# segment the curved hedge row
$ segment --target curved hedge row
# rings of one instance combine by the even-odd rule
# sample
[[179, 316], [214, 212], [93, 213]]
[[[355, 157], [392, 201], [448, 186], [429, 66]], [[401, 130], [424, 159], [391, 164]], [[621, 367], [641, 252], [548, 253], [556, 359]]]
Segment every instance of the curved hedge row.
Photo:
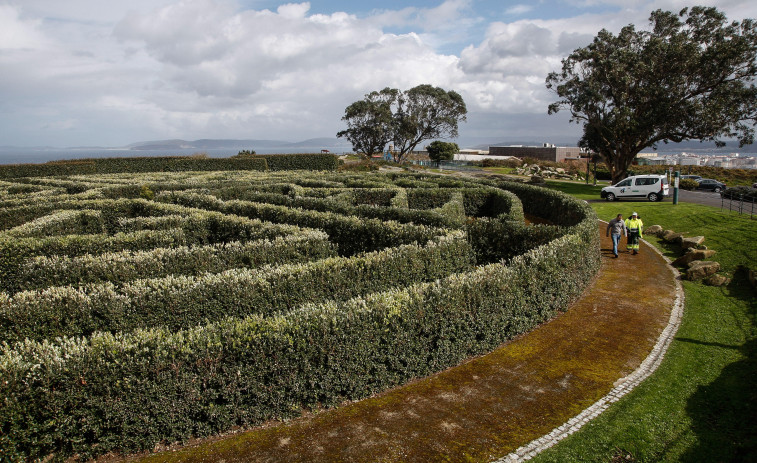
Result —
[[43, 290], [18, 292], [12, 297], [0, 292], [0, 342], [14, 343], [25, 339], [42, 340], [65, 336], [88, 336], [97, 331], [129, 331], [141, 328], [165, 326], [172, 330], [188, 328], [206, 320], [214, 320], [227, 316], [241, 317], [253, 314], [269, 315], [291, 309], [306, 303], [328, 299], [340, 300], [397, 286], [396, 274], [402, 272], [404, 284], [434, 280], [450, 274], [469, 270], [472, 265], [470, 247], [462, 233], [454, 233], [449, 236], [428, 243], [424, 246], [406, 245], [351, 258], [335, 257], [304, 263], [292, 263], [253, 269], [234, 268], [220, 273], [206, 273], [195, 276], [170, 276], [128, 282], [121, 284], [108, 283], [80, 286], [54, 286]]
[[[152, 448], [158, 442], [172, 442], [299, 414], [302, 408], [337, 404], [346, 399], [357, 399], [459, 363], [469, 356], [481, 354], [548, 319], [579, 295], [599, 268], [597, 218], [588, 205], [561, 194], [526, 185], [414, 175], [275, 174], [266, 179], [255, 174], [226, 174], [243, 184], [248, 178], [251, 191], [265, 184], [297, 185], [285, 191], [279, 186], [269, 192], [294, 198], [320, 198], [332, 203], [335, 209], [314, 210], [217, 197], [219, 184], [189, 176], [197, 191], [166, 190], [155, 197], [164, 203], [115, 201], [124, 207], [113, 215], [101, 208], [105, 230], [153, 225], [177, 214], [187, 221], [205, 208], [232, 221], [265, 219], [292, 228], [295, 237], [304, 226], [325, 232], [343, 257], [293, 264], [118, 283], [46, 288], [0, 296], [1, 333], [6, 342], [0, 345], [0, 393], [5, 398], [0, 411], [0, 457], [15, 460], [96, 456], [109, 451], [129, 452]], [[398, 208], [446, 223], [444, 229], [378, 219]], [[522, 223], [523, 212], [550, 219], [555, 225], [527, 226]], [[337, 212], [365, 207], [376, 209], [376, 218], [362, 218]], [[27, 253], [16, 269], [44, 259]], [[149, 177], [170, 187], [171, 175]], [[0, 268], [8, 268], [5, 255], [0, 254]], [[348, 194], [347, 187], [367, 190]], [[45, 240], [69, 240], [66, 235]], [[169, 250], [145, 250], [159, 255]], [[136, 233], [161, 233], [165, 231], [145, 230]], [[364, 204], [379, 198], [380, 205]], [[0, 243], [23, 240], [3, 238]]]
[[334, 256], [336, 252], [327, 235], [319, 230], [299, 234], [244, 242], [236, 241], [198, 246], [182, 246], [174, 248], [159, 248], [146, 251], [125, 251], [72, 257], [55, 255], [34, 257], [24, 261], [19, 270], [18, 279], [24, 283], [18, 290], [29, 290], [46, 288], [52, 286], [78, 285], [103, 282], [119, 283], [140, 279], [164, 277], [170, 275], [189, 275], [199, 273], [217, 273], [234, 268], [256, 268], [269, 265], [310, 261]]

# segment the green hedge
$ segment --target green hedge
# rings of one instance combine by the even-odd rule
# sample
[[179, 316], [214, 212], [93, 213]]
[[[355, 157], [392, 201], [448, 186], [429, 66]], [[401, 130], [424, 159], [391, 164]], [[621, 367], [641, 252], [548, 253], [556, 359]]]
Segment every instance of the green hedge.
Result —
[[104, 232], [104, 223], [100, 211], [84, 210], [65, 210], [53, 213], [13, 228], [5, 232], [8, 236], [20, 238], [42, 238], [55, 235], [78, 234], [96, 234]]
[[173, 247], [187, 245], [187, 238], [182, 229], [170, 229], [172, 230], [151, 231], [149, 230], [131, 233], [120, 233], [112, 236], [100, 235], [69, 235], [44, 239], [28, 238], [13, 238], [0, 235], [0, 291], [15, 292], [21, 284], [18, 280], [18, 272], [26, 259], [41, 255], [58, 255], [73, 256], [89, 254], [98, 254], [125, 250], [130, 251], [137, 251], [162, 247]]
[[253, 159], [257, 158], [264, 159], [267, 163], [268, 168], [272, 171], [293, 170], [335, 171], [341, 163], [335, 155], [327, 154], [284, 154], [280, 155], [258, 155], [250, 157]]
[[[268, 181], [300, 186], [273, 190], [296, 199], [338, 195], [345, 184], [360, 184], [368, 188], [396, 188], [398, 183], [407, 186], [390, 199], [393, 208], [407, 208], [412, 189], [449, 189], [445, 200], [424, 211], [458, 220], [464, 209], [468, 233], [457, 231], [245, 201], [222, 201], [213, 196], [194, 192], [159, 193], [156, 199], [166, 202], [98, 202], [123, 207], [108, 215], [112, 207], [80, 206], [101, 211], [106, 228], [154, 226], [163, 219], [139, 218], [178, 215], [187, 218], [179, 234], [195, 229], [185, 225], [197, 220], [197, 233], [215, 239], [198, 208], [213, 210], [204, 214], [235, 214], [227, 225], [214, 217], [221, 234], [234, 235], [247, 217], [323, 230], [347, 257], [264, 269], [137, 281], [119, 286], [105, 284], [0, 295], [6, 340], [22, 339], [39, 330], [49, 330], [14, 344], [0, 343], [0, 395], [0, 457], [9, 460], [64, 459], [76, 454], [81, 460], [112, 451], [130, 452], [153, 448], [157, 442], [173, 442], [296, 415], [304, 408], [326, 406], [360, 398], [454, 365], [472, 355], [481, 354], [548, 319], [580, 294], [599, 268], [599, 237], [596, 216], [588, 205], [559, 193], [516, 183], [438, 178], [417, 174], [368, 175], [363, 181], [346, 174], [303, 175], [302, 181], [283, 173], [264, 180], [248, 174], [252, 186]], [[519, 256], [509, 256], [519, 233], [546, 243]], [[556, 225], [528, 228], [507, 220], [522, 218], [524, 213], [543, 217]], [[480, 261], [504, 260], [471, 270], [472, 242]], [[195, 188], [217, 188], [209, 180], [194, 181]], [[25, 240], [0, 237], [0, 252], [5, 245]], [[50, 338], [58, 334], [78, 332], [90, 336]], [[417, 246], [433, 239], [440, 245]], [[359, 252], [390, 248], [363, 256]], [[10, 260], [0, 260], [1, 273]], [[124, 295], [142, 297], [132, 303]], [[118, 333], [92, 332], [104, 328]], [[140, 231], [145, 235], [167, 232]]]
[[238, 241], [201, 246], [153, 249], [148, 251], [126, 251], [74, 257], [62, 256], [41, 256], [25, 260], [18, 272], [19, 290], [43, 289], [52, 286], [78, 286], [91, 283], [110, 282], [117, 284], [139, 279], [163, 277], [169, 275], [192, 275], [204, 273], [217, 273], [234, 268], [256, 268], [268, 265], [303, 262], [331, 257], [336, 253], [326, 234], [319, 231], [310, 231], [295, 235], [243, 242]]
[[370, 252], [388, 247], [417, 242], [425, 242], [444, 233], [442, 229], [417, 225], [340, 215], [336, 213], [294, 209], [281, 206], [237, 200], [223, 201], [214, 196], [180, 192], [160, 194], [155, 200], [173, 203], [195, 208], [199, 208], [279, 223], [295, 224], [299, 226], [320, 229], [328, 233], [331, 241], [337, 244], [340, 255], [351, 255], [361, 252]]
[[472, 254], [462, 232], [456, 233], [423, 246], [407, 245], [352, 258], [329, 258], [317, 261], [262, 268], [257, 270], [234, 269], [217, 274], [194, 276], [171, 276], [155, 279], [133, 281], [118, 285], [108, 283], [78, 287], [66, 286], [17, 293], [12, 297], [0, 295], [0, 342], [15, 342], [25, 339], [43, 340], [63, 336], [86, 336], [96, 331], [128, 331], [140, 328], [164, 326], [173, 330], [187, 328], [207, 320], [216, 320], [226, 316], [268, 315], [292, 309], [304, 303], [328, 299], [343, 300], [362, 294], [421, 281], [437, 280], [455, 272], [469, 270], [473, 263]]
[[[13, 293], [25, 286], [19, 274], [20, 270], [26, 260], [38, 256], [63, 256], [74, 257], [89, 254], [95, 255], [109, 252], [128, 251], [133, 252], [161, 248], [215, 244], [233, 241], [246, 241], [272, 238], [304, 232], [303, 228], [286, 224], [276, 224], [215, 212], [188, 209], [170, 205], [154, 205], [163, 208], [166, 213], [180, 211], [193, 213], [182, 220], [179, 227], [159, 230], [144, 230], [127, 233], [120, 232], [115, 225], [108, 225], [109, 220], [117, 222], [123, 211], [101, 211], [106, 226], [114, 235], [102, 234], [81, 235], [73, 234], [43, 238], [17, 238], [0, 233], [0, 290]], [[112, 212], [113, 217], [107, 217]]]
[[26, 164], [0, 165], [0, 178], [60, 176], [122, 173], [201, 171], [242, 170], [264, 171], [268, 169], [265, 157], [235, 158], [215, 158], [181, 157], [143, 157], [121, 158], [99, 158], [64, 161], [54, 161], [43, 164]]
[[173, 332], [158, 328], [121, 335], [97, 334], [89, 338], [65, 338], [55, 343], [26, 341], [0, 354], [0, 393], [6, 398], [0, 414], [6, 456], [30, 459], [77, 454], [84, 459], [113, 450], [130, 452], [151, 448], [160, 441], [172, 442], [298, 414], [301, 408], [336, 404], [346, 399], [357, 399], [455, 364], [470, 356], [481, 354], [548, 319], [579, 295], [598, 268], [598, 248], [587, 252], [585, 236], [569, 235], [515, 258], [508, 267], [495, 264], [438, 281], [371, 295], [344, 302], [326, 302], [272, 318], [228, 319], [186, 331]]

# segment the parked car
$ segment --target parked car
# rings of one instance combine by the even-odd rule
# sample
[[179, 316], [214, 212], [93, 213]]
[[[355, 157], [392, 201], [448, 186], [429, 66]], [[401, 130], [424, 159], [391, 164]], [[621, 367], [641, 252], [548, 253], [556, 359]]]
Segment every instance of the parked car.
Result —
[[686, 179], [694, 180], [697, 181], [701, 179], [702, 179], [702, 177], [698, 175], [681, 175], [680, 178], [681, 180]]
[[713, 191], [713, 192], [718, 193], [726, 189], [726, 184], [713, 179], [700, 179], [698, 181], [699, 185], [697, 189]]
[[669, 194], [669, 185], [666, 175], [640, 175], [629, 177], [614, 185], [603, 188], [600, 193], [601, 198], [611, 201], [618, 199], [642, 199], [646, 198], [650, 201], [660, 201]]

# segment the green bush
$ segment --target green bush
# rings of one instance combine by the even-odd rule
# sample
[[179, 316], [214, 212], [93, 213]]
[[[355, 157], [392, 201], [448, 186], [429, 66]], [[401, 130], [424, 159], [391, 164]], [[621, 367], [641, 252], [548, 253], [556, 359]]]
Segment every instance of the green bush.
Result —
[[334, 171], [338, 169], [340, 165], [340, 161], [335, 155], [327, 154], [288, 154], [286, 155], [266, 155], [256, 156], [253, 158], [263, 158], [267, 163], [268, 167], [271, 171], [292, 170]]
[[580, 237], [572, 234], [514, 259], [509, 267], [495, 264], [439, 281], [378, 293], [344, 302], [325, 302], [272, 318], [253, 317], [226, 320], [176, 333], [158, 328], [117, 336], [101, 333], [88, 338], [63, 338], [55, 344], [26, 341], [0, 354], [0, 392], [5, 399], [0, 418], [10, 451], [29, 459], [76, 454], [87, 458], [116, 449], [126, 452], [152, 448], [156, 442], [182, 440], [297, 414], [301, 407], [336, 404], [346, 399], [356, 399], [456, 364], [469, 356], [481, 354], [546, 320], [578, 296], [598, 267], [598, 249], [593, 256], [578, 252], [586, 242]]
[[340, 215], [334, 213], [291, 209], [286, 207], [238, 200], [222, 201], [213, 196], [176, 192], [157, 196], [157, 200], [199, 208], [279, 223], [285, 223], [324, 230], [333, 242], [337, 244], [340, 255], [351, 255], [361, 252], [370, 252], [388, 247], [417, 242], [425, 242], [444, 233], [441, 229], [417, 225]]
[[51, 176], [80, 175], [121, 173], [158, 172], [202, 171], [235, 170], [267, 170], [266, 160], [262, 157], [236, 158], [200, 158], [199, 157], [145, 157], [123, 158], [102, 158], [67, 161], [55, 161], [42, 164], [26, 164], [4, 165], [0, 166], [0, 178], [36, 177]]
[[699, 183], [694, 180], [690, 179], [681, 179], [679, 182], [679, 188], [683, 189], [684, 190], [695, 190], [699, 187]]
[[754, 202], [757, 198], [757, 188], [750, 187], [744, 186], [729, 188], [722, 192], [722, 196], [729, 199], [736, 200], [744, 200], [748, 202]]
[[236, 268], [257, 268], [262, 266], [311, 261], [334, 256], [336, 252], [324, 232], [312, 231], [295, 235], [278, 237], [272, 240], [266, 239], [243, 242], [238, 241], [201, 246], [168, 248], [159, 248], [147, 251], [126, 251], [74, 257], [62, 256], [40, 256], [26, 260], [21, 266], [18, 273], [18, 290], [42, 289], [53, 286], [78, 286], [91, 283], [110, 282], [117, 284], [139, 279], [164, 277], [170, 275], [191, 275], [205, 273], [217, 273]]
[[77, 287], [67, 286], [17, 293], [11, 297], [0, 297], [0, 342], [14, 343], [26, 339], [44, 340], [62, 336], [86, 336], [96, 331], [125, 331], [156, 326], [165, 326], [173, 330], [188, 328], [207, 320], [217, 320], [225, 316], [269, 315], [290, 310], [305, 303], [329, 299], [342, 300], [398, 285], [398, 276], [406, 284], [439, 279], [452, 273], [469, 270], [473, 261], [470, 249], [461, 231], [449, 237], [431, 242], [425, 246], [407, 245], [351, 258], [335, 258], [249, 270], [237, 268], [217, 274], [203, 274], [199, 276], [172, 276], [134, 281], [118, 285], [110, 283]]
[[[107, 233], [30, 239], [0, 234], [0, 281], [7, 287], [18, 287], [24, 270], [37, 261], [81, 272], [92, 262], [93, 274], [115, 272], [114, 282], [54, 287], [32, 291], [0, 293], [0, 331], [6, 343], [0, 343], [0, 450], [11, 460], [88, 458], [112, 451], [128, 453], [153, 448], [157, 442], [175, 442], [298, 414], [302, 408], [328, 406], [360, 398], [451, 366], [486, 351], [550, 318], [580, 294], [599, 268], [599, 237], [596, 216], [587, 204], [555, 192], [528, 185], [496, 181], [454, 179], [416, 174], [301, 173], [273, 172], [265, 178], [257, 173], [154, 174], [140, 176], [132, 185], [150, 185], [157, 201], [96, 199], [112, 193], [139, 194], [124, 176], [51, 179], [50, 188], [87, 189], [76, 196], [61, 195], [39, 203], [7, 202], [35, 220], [57, 211], [97, 211]], [[326, 234], [342, 256], [301, 263], [125, 281], [129, 258], [149, 255], [167, 270], [194, 258], [214, 260], [202, 251], [233, 241], [250, 243], [257, 239], [284, 241], [308, 233]], [[542, 217], [555, 225], [527, 226], [521, 223], [525, 214]], [[419, 226], [411, 216], [439, 221], [440, 226]], [[42, 270], [46, 284], [59, 271]], [[479, 262], [496, 262], [473, 268], [474, 251]], [[355, 193], [348, 188], [368, 188], [376, 191]], [[257, 200], [237, 199], [235, 191]]]

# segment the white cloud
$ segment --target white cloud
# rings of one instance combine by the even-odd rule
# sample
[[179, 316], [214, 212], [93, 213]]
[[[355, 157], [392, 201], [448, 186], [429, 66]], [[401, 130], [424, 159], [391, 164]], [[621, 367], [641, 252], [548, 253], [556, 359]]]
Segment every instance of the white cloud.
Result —
[[[491, 19], [480, 14], [471, 0], [442, 0], [433, 8], [408, 7], [398, 10], [376, 10], [362, 17], [346, 12], [314, 14], [310, 2], [280, 4], [271, 9], [244, 9], [236, 0], [133, 0], [119, 5], [92, 0], [0, 0], [0, 144], [122, 144], [141, 139], [170, 137], [191, 138], [303, 138], [333, 135], [342, 128], [340, 119], [346, 106], [367, 93], [387, 86], [406, 89], [425, 82], [462, 93], [470, 110], [469, 123], [461, 127], [461, 134], [503, 129], [519, 130], [543, 118], [548, 126], [556, 119], [546, 117], [546, 107], [554, 97], [544, 88], [545, 75], [560, 68], [560, 60], [574, 49], [589, 43], [601, 27], [615, 32], [630, 22], [644, 28], [650, 12], [657, 7], [676, 10], [684, 3], [677, 0], [622, 2], [622, 15], [616, 8], [567, 18], [510, 21], [511, 15]], [[745, 0], [718, 1], [730, 19], [757, 16], [753, 3]], [[521, 3], [500, 14], [524, 14], [529, 7]], [[543, 5], [539, 1], [530, 12], [536, 14]], [[611, 6], [615, 0], [601, 1], [601, 6]], [[565, 130], [578, 132], [573, 125]]]
[[44, 35], [38, 32], [39, 20], [26, 21], [21, 19], [19, 10], [9, 5], [0, 5], [0, 49], [5, 51], [14, 50], [37, 49], [41, 47], [49, 46], [49, 42], [45, 39]]
[[506, 14], [515, 16], [524, 14], [530, 12], [534, 9], [532, 5], [522, 4], [518, 4], [513, 6], [506, 9], [505, 12]]

